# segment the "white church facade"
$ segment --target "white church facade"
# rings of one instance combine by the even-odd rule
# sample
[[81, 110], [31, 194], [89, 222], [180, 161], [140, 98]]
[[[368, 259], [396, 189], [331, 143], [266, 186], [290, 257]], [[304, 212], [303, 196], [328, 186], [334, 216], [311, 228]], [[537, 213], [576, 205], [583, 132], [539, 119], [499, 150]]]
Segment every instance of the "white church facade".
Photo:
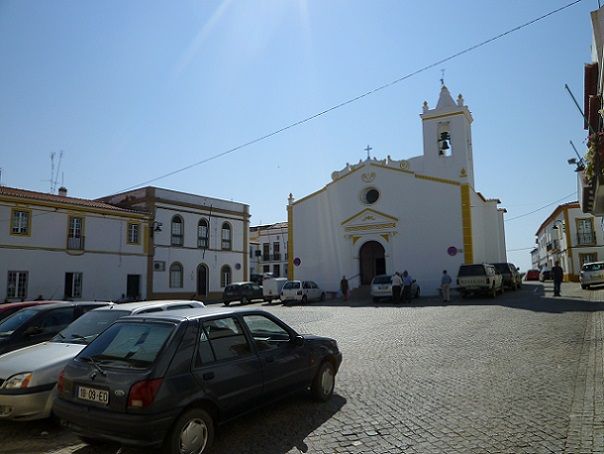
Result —
[[406, 160], [368, 158], [332, 173], [332, 181], [318, 191], [297, 200], [290, 195], [288, 206], [288, 236], [288, 278], [313, 280], [326, 290], [338, 290], [341, 276], [346, 276], [352, 288], [369, 284], [374, 275], [406, 270], [418, 281], [423, 294], [437, 294], [443, 268], [447, 269], [454, 279], [460, 265], [465, 263], [506, 262], [503, 209], [498, 207], [499, 199], [487, 199], [475, 190], [471, 134], [472, 115], [460, 94], [455, 102], [443, 84], [437, 106], [431, 110], [425, 101], [422, 116], [424, 147], [423, 155]]

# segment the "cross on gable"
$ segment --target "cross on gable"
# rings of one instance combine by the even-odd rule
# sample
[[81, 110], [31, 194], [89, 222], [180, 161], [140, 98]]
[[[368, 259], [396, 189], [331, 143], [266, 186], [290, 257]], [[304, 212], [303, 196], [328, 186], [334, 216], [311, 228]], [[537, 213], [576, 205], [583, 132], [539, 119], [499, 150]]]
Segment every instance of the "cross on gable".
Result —
[[367, 152], [367, 157], [369, 160], [370, 156], [370, 152], [373, 148], [368, 145], [367, 146], [367, 147], [363, 150]]

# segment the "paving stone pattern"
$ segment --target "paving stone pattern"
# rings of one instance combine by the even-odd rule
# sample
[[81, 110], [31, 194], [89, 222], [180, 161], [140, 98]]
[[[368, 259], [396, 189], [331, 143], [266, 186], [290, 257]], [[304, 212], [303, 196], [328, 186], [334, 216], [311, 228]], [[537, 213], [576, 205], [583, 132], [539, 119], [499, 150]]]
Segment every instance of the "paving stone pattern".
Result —
[[[335, 396], [326, 404], [318, 404], [303, 396], [293, 396], [275, 405], [255, 412], [221, 427], [215, 439], [214, 454], [366, 453], [604, 453], [603, 327], [604, 290], [588, 292], [573, 284], [564, 284], [562, 298], [552, 298], [550, 284], [525, 285], [521, 292], [509, 292], [494, 300], [477, 299], [455, 300], [446, 307], [431, 299], [423, 298], [403, 307], [365, 302], [315, 304], [305, 307], [262, 306], [289, 322], [302, 333], [314, 333], [337, 338], [345, 359], [337, 378]], [[118, 447], [88, 447], [58, 426], [48, 422], [0, 424], [0, 453], [110, 454], [118, 452]], [[141, 454], [143, 450], [121, 449], [120, 453]]]

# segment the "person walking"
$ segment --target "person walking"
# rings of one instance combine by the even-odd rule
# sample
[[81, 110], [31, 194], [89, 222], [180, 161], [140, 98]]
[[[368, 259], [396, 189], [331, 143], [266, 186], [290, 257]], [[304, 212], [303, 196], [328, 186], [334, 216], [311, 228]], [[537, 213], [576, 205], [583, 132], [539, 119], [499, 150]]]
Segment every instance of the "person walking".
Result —
[[403, 273], [402, 278], [403, 282], [402, 293], [402, 302], [405, 303], [411, 300], [412, 296], [411, 291], [413, 280], [409, 274], [406, 269]]
[[349, 285], [348, 281], [345, 276], [343, 276], [340, 283], [340, 288], [344, 301], [348, 301], [349, 293]]
[[556, 261], [554, 267], [552, 267], [551, 272], [554, 285], [554, 296], [560, 296], [561, 285], [563, 278], [564, 274], [563, 270], [558, 261]]
[[447, 274], [447, 270], [443, 270], [442, 276], [441, 279], [441, 293], [442, 301], [445, 302], [449, 302], [450, 300], [450, 286], [452, 281], [451, 276]]
[[392, 276], [392, 300], [394, 303], [398, 303], [400, 299], [401, 290], [403, 281], [402, 280], [398, 272], [394, 272], [396, 273]]

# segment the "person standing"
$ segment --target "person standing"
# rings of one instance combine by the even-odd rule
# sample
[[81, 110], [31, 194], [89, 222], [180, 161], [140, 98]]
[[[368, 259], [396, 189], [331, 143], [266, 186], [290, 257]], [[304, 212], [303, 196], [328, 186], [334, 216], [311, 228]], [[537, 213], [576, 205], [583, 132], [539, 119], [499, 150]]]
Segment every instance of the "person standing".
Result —
[[340, 283], [340, 289], [342, 293], [344, 301], [348, 301], [349, 293], [349, 285], [347, 280], [345, 276], [343, 276]]
[[563, 279], [564, 273], [562, 268], [559, 263], [559, 261], [556, 261], [554, 267], [552, 267], [551, 272], [554, 285], [554, 296], [560, 296], [560, 294], [561, 284]]
[[405, 303], [411, 300], [412, 297], [411, 292], [413, 281], [412, 277], [411, 277], [407, 271], [406, 269], [403, 273], [402, 278], [403, 282], [402, 293], [402, 302]]
[[450, 300], [450, 286], [452, 281], [451, 276], [447, 274], [447, 270], [443, 270], [443, 273], [441, 279], [441, 291], [442, 301], [445, 302], [449, 302]]
[[394, 272], [396, 273], [392, 276], [392, 300], [394, 303], [398, 303], [400, 298], [401, 290], [403, 281], [402, 280], [398, 272]]

